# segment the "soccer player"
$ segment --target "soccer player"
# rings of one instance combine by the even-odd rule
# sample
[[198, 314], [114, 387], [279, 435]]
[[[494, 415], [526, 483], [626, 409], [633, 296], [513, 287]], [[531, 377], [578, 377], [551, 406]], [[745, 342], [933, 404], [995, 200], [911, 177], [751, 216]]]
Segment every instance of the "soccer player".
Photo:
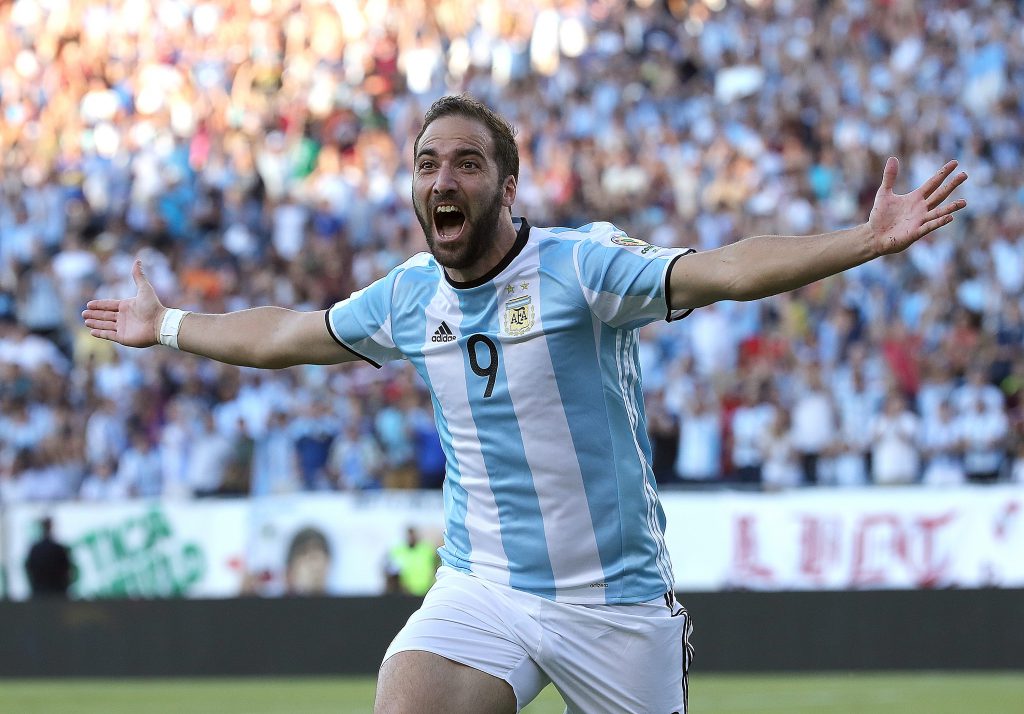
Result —
[[444, 494], [446, 528], [437, 581], [391, 646], [380, 669], [375, 712], [511, 713], [527, 705], [548, 682], [554, 682], [572, 712], [640, 712], [656, 714], [685, 711], [690, 621], [672, 593], [674, 580], [664, 537], [665, 519], [655, 490], [638, 367], [638, 328], [657, 319], [673, 320], [717, 300], [751, 300], [796, 288], [883, 255], [900, 251], [951, 220], [966, 201], [945, 201], [966, 178], [951, 160], [911, 194], [895, 195], [898, 160], [889, 158], [867, 223], [847, 230], [804, 237], [758, 236], [705, 253], [650, 245], [603, 222], [576, 228], [538, 228], [512, 214], [520, 166], [513, 131], [503, 119], [473, 98], [443, 97], [430, 108], [414, 144], [413, 202], [430, 251], [415, 255], [383, 278], [326, 310], [311, 313], [266, 306], [225, 314], [196, 314], [163, 307], [138, 262], [134, 264], [135, 298], [90, 300], [82, 317], [94, 336], [141, 348], [160, 343], [232, 364], [275, 369], [305, 363], [411, 361], [429, 388], [447, 460]]

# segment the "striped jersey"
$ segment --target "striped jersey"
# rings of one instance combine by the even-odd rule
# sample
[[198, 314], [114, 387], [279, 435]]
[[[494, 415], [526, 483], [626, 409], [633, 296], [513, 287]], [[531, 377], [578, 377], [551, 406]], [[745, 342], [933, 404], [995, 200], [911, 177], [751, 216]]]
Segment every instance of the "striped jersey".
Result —
[[671, 590], [674, 581], [664, 537], [665, 518], [655, 487], [638, 364], [638, 329], [656, 320], [682, 317], [669, 311], [668, 278], [671, 263], [692, 250], [661, 248], [630, 237], [609, 223], [592, 223], [577, 229], [531, 227], [525, 219], [516, 219], [518, 237], [512, 249], [490, 273], [469, 283], [454, 283], [429, 253], [419, 253], [377, 281], [327, 310], [327, 327], [338, 343], [375, 365], [394, 359], [409, 359], [428, 385], [447, 463], [444, 487], [445, 533], [440, 555], [444, 564], [545, 598], [574, 603], [629, 603], [649, 600]]

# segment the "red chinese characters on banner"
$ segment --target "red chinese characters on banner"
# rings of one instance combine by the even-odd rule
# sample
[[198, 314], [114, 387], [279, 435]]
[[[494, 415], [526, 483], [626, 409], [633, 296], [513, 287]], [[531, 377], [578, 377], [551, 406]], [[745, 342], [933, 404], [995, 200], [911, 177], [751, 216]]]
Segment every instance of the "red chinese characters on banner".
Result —
[[731, 587], [757, 589], [788, 589], [909, 587], [922, 588], [942, 587], [954, 584], [953, 568], [955, 555], [950, 549], [949, 530], [955, 526], [959, 515], [954, 509], [931, 515], [919, 515], [903, 513], [862, 513], [844, 519], [836, 515], [795, 514], [787, 521], [757, 513], [734, 514], [732, 563], [729, 569]]
[[737, 587], [752, 587], [763, 588], [772, 586], [774, 578], [771, 568], [760, 561], [760, 550], [758, 536], [756, 515], [740, 515], [735, 520], [735, 541], [733, 570]]
[[956, 512], [948, 512], [934, 517], [905, 518], [895, 514], [871, 514], [861, 519], [854, 530], [850, 585], [855, 588], [874, 587], [891, 585], [893, 569], [901, 569], [910, 580], [909, 584], [918, 588], [931, 588], [947, 584], [950, 579], [949, 568], [952, 562], [949, 554], [939, 552], [936, 544], [940, 530], [953, 524], [957, 517]]

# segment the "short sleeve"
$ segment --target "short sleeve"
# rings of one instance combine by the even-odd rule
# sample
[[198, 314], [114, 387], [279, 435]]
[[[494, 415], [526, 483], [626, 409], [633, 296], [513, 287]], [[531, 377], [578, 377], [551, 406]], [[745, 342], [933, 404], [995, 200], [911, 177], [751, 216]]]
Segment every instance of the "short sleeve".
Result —
[[688, 314], [688, 310], [670, 311], [668, 277], [671, 266], [676, 260], [695, 251], [689, 248], [665, 248], [631, 237], [610, 223], [594, 223], [577, 230], [584, 234], [574, 248], [574, 264], [585, 299], [598, 319], [614, 328], [631, 329], [640, 327], [660, 319], [670, 320], [679, 319]]
[[329, 332], [340, 345], [376, 367], [387, 361], [401, 359], [405, 357], [396, 346], [392, 334], [391, 323], [393, 290], [400, 271], [397, 269], [363, 289], [355, 292], [348, 298], [337, 303], [327, 310], [326, 319]]

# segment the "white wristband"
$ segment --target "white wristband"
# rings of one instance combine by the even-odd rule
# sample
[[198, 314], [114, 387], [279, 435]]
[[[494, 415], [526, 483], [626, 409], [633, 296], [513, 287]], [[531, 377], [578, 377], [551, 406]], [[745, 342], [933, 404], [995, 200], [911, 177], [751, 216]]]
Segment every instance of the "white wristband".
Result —
[[165, 311], [161, 324], [159, 332], [159, 342], [164, 345], [178, 350], [178, 335], [183, 318], [190, 312], [178, 309], [170, 308]]

